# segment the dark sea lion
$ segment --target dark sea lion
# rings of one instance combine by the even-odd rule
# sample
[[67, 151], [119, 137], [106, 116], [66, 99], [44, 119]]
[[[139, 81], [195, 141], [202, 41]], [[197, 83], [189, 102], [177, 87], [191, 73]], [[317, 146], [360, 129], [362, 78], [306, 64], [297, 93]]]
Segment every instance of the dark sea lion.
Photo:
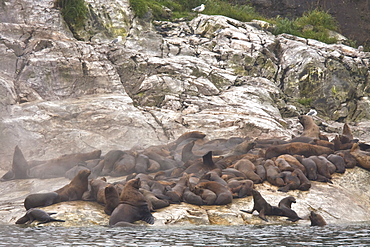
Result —
[[119, 202], [119, 195], [117, 190], [115, 186], [111, 184], [109, 184], [104, 188], [105, 204], [104, 211], [107, 215], [111, 215], [111, 214], [116, 207], [118, 206]]
[[272, 146], [267, 149], [266, 151], [265, 158], [268, 159], [279, 156], [283, 154], [288, 154], [293, 155], [297, 154], [299, 155], [303, 155], [306, 157], [312, 156], [313, 155], [330, 154], [334, 152], [332, 149], [325, 147], [322, 146], [305, 143], [295, 142], [296, 143], [291, 143]]
[[284, 171], [293, 171], [294, 169], [285, 159], [281, 158], [278, 158], [274, 160], [275, 164], [279, 169], [279, 170], [283, 172]]
[[273, 161], [270, 159], [269, 159], [265, 161], [264, 165], [263, 165], [266, 171], [266, 180], [271, 184], [280, 187], [284, 186], [285, 184], [284, 180], [280, 177], [280, 171]]
[[187, 203], [200, 206], [203, 205], [203, 199], [198, 195], [197, 195], [190, 190], [189, 188], [185, 188], [185, 189], [183, 193], [183, 201]]
[[295, 169], [292, 173], [292, 175], [294, 175], [298, 177], [300, 181], [300, 185], [299, 185], [298, 189], [304, 191], [308, 191], [311, 187], [311, 182], [309, 180], [300, 169]]
[[265, 181], [267, 177], [266, 176], [266, 171], [265, 167], [261, 164], [255, 166], [256, 168], [256, 172], [258, 176], [263, 180], [261, 181]]
[[24, 156], [18, 145], [15, 148], [13, 155], [12, 167], [10, 171], [3, 175], [0, 181], [5, 181], [13, 179], [22, 179], [29, 178], [29, 167], [28, 163], [24, 157]]
[[331, 154], [326, 158], [336, 166], [336, 171], [334, 172], [340, 173], [344, 173], [346, 169], [345, 165], [345, 161], [343, 157], [339, 155], [333, 154]]
[[191, 131], [183, 134], [173, 142], [169, 144], [168, 145], [170, 149], [175, 149], [179, 144], [188, 139], [202, 139], [207, 135], [199, 131]]
[[104, 156], [103, 162], [103, 167], [101, 172], [100, 174], [101, 176], [105, 176], [110, 175], [111, 171], [112, 172], [115, 162], [121, 158], [121, 157], [124, 153], [124, 151], [120, 150], [111, 150], [106, 154]]
[[59, 189], [55, 191], [59, 195], [61, 203], [63, 201], [68, 201], [79, 200], [81, 199], [84, 192], [88, 190], [88, 177], [91, 173], [92, 172], [88, 169], [84, 169], [86, 170], [81, 170], [72, 180], [70, 183]]
[[221, 178], [222, 174], [221, 170], [216, 169], [216, 170], [209, 171], [209, 172], [205, 174], [201, 177], [200, 176], [200, 181], [215, 181], [225, 186], [227, 186], [227, 182], [223, 179]]
[[212, 151], [208, 151], [205, 155], [202, 156], [202, 162], [200, 163], [196, 163], [188, 167], [184, 172], [190, 174], [196, 174], [199, 176], [201, 176], [206, 173], [210, 171], [218, 168], [213, 161], [212, 156]]
[[214, 205], [217, 198], [217, 197], [216, 193], [208, 189], [199, 189], [197, 192], [198, 195], [202, 198], [204, 206], [205, 205]]
[[326, 157], [322, 156], [318, 156], [318, 158], [322, 160], [324, 162], [325, 162], [328, 167], [329, 171], [330, 174], [334, 174], [335, 173], [337, 168], [336, 167], [333, 163], [329, 161]]
[[193, 140], [185, 145], [182, 150], [181, 155], [181, 161], [185, 163], [191, 160], [194, 160], [200, 158], [202, 157], [198, 155], [196, 155], [192, 152], [193, 146], [194, 148], [195, 141]]
[[200, 190], [201, 189], [208, 189], [214, 192], [217, 196], [217, 198], [214, 203], [216, 205], [225, 205], [231, 203], [233, 198], [232, 194], [228, 188], [228, 187], [225, 186], [217, 182], [213, 181], [208, 181], [206, 182], [201, 182], [195, 186], [194, 190], [195, 194], [199, 194], [198, 195], [200, 194], [196, 192]]
[[287, 192], [290, 190], [294, 190], [299, 188], [300, 184], [300, 181], [296, 174], [291, 173], [290, 171], [280, 172], [280, 176], [284, 181], [285, 185], [279, 188], [278, 191]]
[[279, 202], [278, 206], [282, 211], [282, 215], [280, 216], [285, 216], [289, 218], [286, 220], [289, 220], [293, 222], [295, 222], [301, 219], [294, 210], [291, 209], [291, 204], [296, 202], [295, 198], [293, 196], [289, 196], [284, 198]]
[[34, 208], [30, 208], [32, 209], [28, 209], [25, 215], [16, 221], [15, 224], [31, 224], [34, 220], [39, 221], [38, 225], [39, 224], [41, 224], [51, 222], [65, 222], [64, 220], [56, 219], [51, 217], [50, 215], [56, 213], [48, 213], [43, 210]]
[[148, 169], [150, 166], [149, 158], [146, 156], [142, 154], [138, 154], [135, 160], [135, 168], [134, 168], [137, 173], [144, 173], [148, 172]]
[[320, 139], [320, 131], [319, 127], [314, 121], [312, 117], [307, 115], [300, 115], [298, 118], [303, 127], [303, 132], [300, 136], [311, 137], [316, 139]]
[[132, 223], [136, 221], [141, 220], [145, 221], [150, 224], [154, 224], [154, 218], [149, 209], [148, 204], [143, 194], [139, 191], [141, 184], [140, 178], [132, 179], [127, 181], [119, 198], [120, 204], [116, 207], [112, 213], [109, 221], [109, 225], [114, 225], [120, 221]]
[[318, 214], [313, 211], [311, 211], [309, 217], [309, 218], [311, 222], [311, 226], [325, 226], [327, 224], [323, 217], [322, 216]]
[[95, 159], [100, 158], [101, 150], [96, 150], [91, 152], [85, 153], [76, 153], [63, 155], [55, 159], [48, 160], [44, 163], [31, 168], [30, 169], [29, 176], [33, 178], [46, 178], [63, 177], [67, 171], [78, 164], [87, 160]]
[[357, 164], [358, 163], [354, 156], [351, 154], [350, 150], [339, 150], [341, 151], [337, 151], [336, 154], [342, 157], [344, 157], [343, 158], [345, 162], [345, 167], [348, 168], [354, 168]]
[[306, 170], [305, 168], [296, 157], [300, 157], [296, 155], [295, 156], [288, 154], [284, 154], [277, 157], [280, 158], [281, 158], [287, 161], [291, 167], [292, 166], [294, 169], [298, 169], [302, 170], [303, 173], [306, 174]]
[[24, 201], [24, 205], [27, 210], [33, 208], [39, 207], [43, 207], [58, 203], [60, 201], [58, 193], [54, 192], [50, 192], [46, 193], [41, 193], [31, 194], [26, 197]]
[[65, 177], [71, 180], [77, 175], [79, 171], [86, 169], [90, 169], [85, 166], [86, 165], [79, 163], [81, 164], [78, 164], [67, 171], [64, 176]]
[[348, 124], [346, 123], [344, 123], [342, 133], [342, 135], [340, 135], [340, 140], [342, 144], [348, 143], [352, 142], [354, 138], [351, 130]]
[[258, 217], [265, 221], [268, 221], [266, 217], [268, 215], [273, 215], [280, 216], [282, 215], [282, 211], [279, 207], [273, 206], [270, 205], [262, 196], [258, 191], [253, 189], [252, 191], [254, 204], [252, 211], [242, 210], [240, 211], [252, 214], [255, 210], [256, 211], [259, 213]]
[[317, 180], [317, 166], [315, 162], [312, 159], [308, 158], [302, 158], [301, 160], [301, 164], [305, 167], [307, 175], [307, 177], [309, 180], [313, 180], [313, 181]]

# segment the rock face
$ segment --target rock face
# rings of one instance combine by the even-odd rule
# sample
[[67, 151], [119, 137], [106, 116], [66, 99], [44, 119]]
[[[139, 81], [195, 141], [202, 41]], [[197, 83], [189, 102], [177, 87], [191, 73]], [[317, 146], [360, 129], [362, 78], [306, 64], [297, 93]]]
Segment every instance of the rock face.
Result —
[[[237, 136], [291, 136], [292, 132], [286, 117], [304, 113], [310, 107], [315, 107], [321, 116], [337, 120], [357, 120], [369, 117], [368, 87], [369, 67], [369, 54], [343, 45], [329, 45], [288, 35], [275, 36], [265, 31], [256, 23], [243, 23], [226, 17], [201, 15], [189, 22], [158, 22], [154, 24], [134, 18], [127, 1], [88, 2], [96, 22], [101, 24], [106, 33], [94, 31], [88, 41], [77, 41], [69, 31], [52, 0], [38, 1], [13, 0], [4, 2], [0, 9], [0, 53], [3, 60], [0, 66], [0, 100], [1, 120], [0, 167], [9, 168], [13, 147], [18, 144], [24, 152], [27, 159], [49, 159], [61, 154], [102, 149], [103, 153], [113, 149], [128, 149], [135, 145], [144, 146], [166, 142], [189, 130], [199, 130], [206, 133], [210, 138]], [[112, 44], [110, 39], [118, 35], [123, 36], [123, 42]]]

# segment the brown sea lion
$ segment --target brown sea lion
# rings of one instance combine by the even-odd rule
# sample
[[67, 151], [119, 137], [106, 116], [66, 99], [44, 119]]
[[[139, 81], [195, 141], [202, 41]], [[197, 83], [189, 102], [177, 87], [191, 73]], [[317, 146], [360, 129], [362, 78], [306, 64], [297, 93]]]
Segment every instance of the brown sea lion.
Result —
[[58, 203], [60, 200], [58, 193], [54, 192], [49, 192], [47, 193], [41, 193], [31, 194], [26, 197], [24, 201], [24, 205], [27, 210], [38, 207], [43, 207]]
[[206, 173], [210, 171], [218, 168], [213, 161], [212, 155], [212, 151], [210, 151], [205, 154], [205, 155], [202, 156], [202, 162], [200, 163], [195, 163], [195, 164], [188, 167], [184, 172], [190, 174], [195, 174], [199, 176], [199, 177]]
[[105, 188], [108, 184], [105, 177], [102, 177], [102, 178], [90, 180], [91, 196], [93, 200], [101, 204], [105, 204]]
[[258, 175], [255, 171], [256, 170], [255, 165], [248, 159], [243, 159], [245, 158], [241, 159], [235, 163], [234, 168], [244, 173], [246, 177], [246, 178], [251, 180], [255, 183], [262, 183], [263, 181]]
[[208, 189], [205, 189], [203, 188], [196, 191], [197, 196], [198, 195], [202, 198], [204, 206], [205, 205], [214, 205], [217, 198], [217, 197], [216, 193]]
[[301, 169], [304, 174], [306, 174], [306, 170], [305, 168], [296, 157], [300, 157], [296, 155], [295, 156], [288, 154], [284, 154], [277, 157], [280, 158], [281, 158], [287, 161], [291, 167], [292, 166], [295, 169]]
[[232, 192], [233, 196], [233, 198], [243, 198], [247, 196], [251, 196], [254, 184], [252, 180], [247, 179], [241, 180], [232, 179], [228, 180], [228, 187], [231, 192]]
[[303, 166], [304, 166], [306, 171], [307, 177], [309, 180], [313, 180], [313, 181], [317, 180], [317, 166], [315, 162], [311, 159], [309, 158], [305, 158], [303, 157], [300, 161]]
[[47, 160], [46, 162], [31, 168], [30, 167], [29, 176], [33, 178], [46, 178], [63, 177], [67, 171], [78, 164], [87, 160], [95, 159], [100, 158], [101, 150], [96, 150], [91, 152], [85, 153], [76, 153], [63, 155], [55, 159]]
[[289, 196], [284, 198], [279, 202], [278, 206], [282, 211], [282, 215], [280, 216], [285, 216], [289, 218], [287, 220], [294, 222], [295, 222], [301, 219], [294, 210], [291, 209], [291, 204], [296, 202], [295, 198], [293, 196]]
[[350, 150], [341, 150], [336, 152], [336, 154], [340, 156], [344, 159], [345, 163], [345, 167], [348, 168], [354, 168], [357, 164], [358, 163], [354, 156], [351, 154]]
[[119, 195], [117, 190], [115, 186], [111, 184], [109, 184], [104, 188], [105, 204], [104, 211], [107, 215], [111, 215], [111, 214], [116, 207], [118, 206], [119, 202]]
[[329, 154], [335, 152], [331, 149], [326, 147], [305, 143], [295, 142], [296, 143], [291, 143], [272, 146], [267, 149], [266, 151], [265, 158], [268, 159], [279, 156], [280, 155], [285, 154], [296, 155], [294, 154], [303, 155], [307, 157], [314, 155]]
[[309, 217], [309, 218], [311, 222], [311, 226], [325, 226], [327, 224], [323, 217], [322, 216], [318, 214], [313, 211], [311, 211]]
[[[142, 154], [138, 154], [135, 161], [135, 168], [134, 168], [137, 173], [144, 173], [148, 172], [148, 170], [150, 166], [149, 158], [146, 156]], [[160, 167], [159, 165], [158, 167]]]
[[258, 191], [253, 189], [252, 191], [254, 204], [252, 211], [242, 210], [240, 211], [252, 214], [255, 210], [256, 211], [259, 213], [258, 217], [265, 221], [268, 221], [266, 217], [268, 215], [274, 215], [281, 216], [282, 214], [282, 210], [278, 207], [270, 205], [262, 196]]
[[151, 204], [152, 208], [151, 207], [151, 211], [154, 210], [166, 207], [170, 205], [169, 201], [164, 199], [157, 198], [152, 192], [145, 189], [140, 188], [140, 192], [144, 195], [145, 198], [148, 202], [148, 204]]
[[120, 176], [124, 176], [132, 173], [135, 172], [136, 162], [136, 155], [134, 152], [128, 151], [124, 151], [120, 158], [115, 162], [112, 171], [110, 172], [110, 176], [116, 176], [114, 177]]
[[15, 179], [22, 179], [29, 178], [29, 166], [27, 162], [24, 157], [24, 156], [18, 145], [15, 148], [13, 155], [12, 168], [8, 172], [4, 174], [0, 180], [1, 181], [5, 181]]
[[231, 203], [233, 198], [232, 194], [227, 187], [217, 182], [213, 181], [208, 181], [206, 182], [201, 182], [195, 186], [194, 191], [194, 193], [199, 195], [200, 193], [196, 192], [199, 191], [201, 189], [208, 189], [214, 192], [217, 196], [217, 198], [214, 203], [216, 205], [225, 205]]
[[66, 201], [80, 200], [81, 199], [84, 192], [88, 190], [88, 177], [91, 173], [92, 172], [88, 169], [84, 169], [86, 170], [81, 170], [72, 180], [70, 183], [59, 189], [55, 191], [59, 195], [60, 199], [61, 202]]
[[340, 135], [340, 140], [342, 144], [354, 142], [353, 141], [354, 138], [352, 132], [348, 124], [346, 123], [344, 123], [342, 133], [342, 135]]
[[32, 209], [28, 209], [25, 215], [16, 221], [15, 224], [31, 224], [34, 220], [39, 221], [38, 225], [39, 224], [42, 224], [50, 222], [65, 222], [64, 220], [56, 219], [49, 216], [56, 213], [48, 213], [43, 210], [35, 208], [30, 208]]
[[300, 136], [311, 137], [316, 139], [320, 139], [320, 131], [319, 127], [314, 121], [312, 117], [307, 115], [300, 115], [298, 118], [303, 127], [303, 132]]
[[222, 174], [221, 170], [216, 169], [208, 172], [201, 177], [200, 176], [200, 181], [215, 181], [225, 186], [227, 186], [227, 182], [219, 176], [222, 176]]
[[275, 165], [279, 168], [279, 170], [283, 172], [284, 171], [293, 171], [294, 169], [285, 159], [281, 158], [278, 157], [278, 158], [274, 160]]
[[367, 170], [370, 170], [370, 152], [360, 150], [359, 145], [358, 143], [355, 143], [350, 151], [350, 153], [356, 160], [359, 166]]
[[262, 164], [257, 165], [255, 166], [256, 168], [256, 172], [258, 175], [262, 180], [263, 181], [265, 181], [267, 177], [266, 176], [266, 170]]
[[183, 174], [183, 175], [178, 181], [175, 186], [165, 193], [168, 197], [170, 197], [172, 203], [179, 203], [182, 201], [182, 197], [184, 189], [188, 186], [189, 175], [186, 173]]
[[316, 164], [317, 168], [317, 172], [318, 174], [323, 176], [329, 179], [333, 178], [332, 177], [327, 164], [325, 161], [317, 156], [310, 156], [309, 158], [313, 160]]
[[150, 224], [154, 224], [154, 218], [149, 209], [148, 204], [143, 194], [139, 191], [141, 183], [140, 178], [132, 179], [127, 181], [120, 196], [119, 201], [120, 199], [120, 204], [116, 207], [112, 213], [109, 221], [109, 225], [114, 225], [119, 222], [127, 222], [132, 223], [136, 221], [141, 220], [145, 221]]

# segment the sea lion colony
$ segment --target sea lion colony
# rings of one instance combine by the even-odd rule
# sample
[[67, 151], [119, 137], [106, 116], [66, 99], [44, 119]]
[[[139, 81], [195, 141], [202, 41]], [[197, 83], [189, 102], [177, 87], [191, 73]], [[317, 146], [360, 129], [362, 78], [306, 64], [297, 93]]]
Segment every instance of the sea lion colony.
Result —
[[[232, 199], [253, 196], [255, 205], [252, 211], [257, 210], [261, 219], [267, 220], [266, 215], [286, 216], [291, 222], [301, 219], [290, 207], [291, 203], [296, 202], [294, 198], [284, 198], [279, 206], [270, 206], [254, 188], [254, 184], [267, 181], [284, 192], [291, 190], [310, 190], [311, 181], [331, 182], [332, 173], [344, 173], [346, 168], [352, 168], [357, 165], [370, 170], [370, 153], [367, 145], [354, 139], [349, 126], [344, 123], [343, 132], [330, 141], [320, 131], [311, 116], [299, 116], [303, 129], [302, 135], [287, 141], [278, 138], [272, 139], [254, 139], [235, 137], [225, 139], [205, 140], [205, 134], [198, 131], [188, 132], [180, 136], [177, 140], [166, 145], [151, 146], [143, 150], [111, 150], [102, 157], [100, 149], [89, 153], [68, 154], [48, 161], [26, 161], [18, 145], [15, 149], [12, 169], [3, 176], [1, 180], [32, 178], [45, 178], [65, 176], [73, 179], [69, 184], [53, 192], [27, 195], [24, 203], [26, 209], [46, 206], [64, 201], [77, 200], [97, 201], [105, 206], [104, 212], [111, 216], [110, 225], [127, 225], [141, 219], [151, 224], [155, 221], [151, 214], [154, 210], [165, 207], [171, 204], [184, 202], [197, 205], [223, 205], [232, 203]], [[110, 184], [103, 176], [127, 176], [125, 180]]]

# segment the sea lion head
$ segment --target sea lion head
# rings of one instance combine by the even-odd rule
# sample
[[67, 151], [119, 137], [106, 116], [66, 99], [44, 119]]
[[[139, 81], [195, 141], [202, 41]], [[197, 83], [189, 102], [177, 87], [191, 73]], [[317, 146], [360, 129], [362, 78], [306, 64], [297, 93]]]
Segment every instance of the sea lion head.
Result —
[[132, 179], [127, 182], [126, 186], [130, 186], [134, 188], [139, 189], [141, 186], [141, 182], [140, 178], [135, 178], [137, 179]]

